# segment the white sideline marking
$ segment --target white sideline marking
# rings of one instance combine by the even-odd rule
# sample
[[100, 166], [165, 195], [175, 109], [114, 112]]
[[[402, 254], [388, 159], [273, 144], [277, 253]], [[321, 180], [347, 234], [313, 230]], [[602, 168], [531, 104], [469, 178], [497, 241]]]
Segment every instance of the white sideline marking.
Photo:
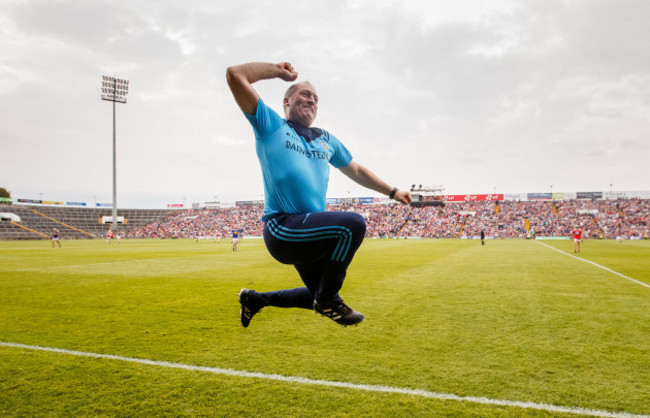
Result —
[[452, 400], [462, 402], [541, 410], [550, 412], [565, 413], [590, 416], [620, 418], [649, 418], [650, 415], [639, 415], [626, 412], [614, 412], [581, 408], [582, 407], [570, 407], [539, 403], [493, 399], [482, 397], [464, 396], [426, 391], [418, 389], [400, 388], [377, 385], [371, 385], [313, 379], [302, 377], [279, 375], [200, 366], [111, 355], [37, 346], [8, 342], [0, 342], [0, 346], [58, 353], [83, 357], [89, 357], [122, 361], [148, 365], [232, 376], [254, 378], [304, 384], [344, 388], [374, 392], [379, 392], [410, 395], [441, 400]]
[[539, 241], [534, 241], [544, 246], [560, 253], [576, 259], [593, 265], [597, 267], [619, 276], [625, 279], [646, 287], [650, 288], [649, 284], [636, 280], [613, 270], [588, 260], [574, 256], [574, 255], [570, 254], [543, 243]]

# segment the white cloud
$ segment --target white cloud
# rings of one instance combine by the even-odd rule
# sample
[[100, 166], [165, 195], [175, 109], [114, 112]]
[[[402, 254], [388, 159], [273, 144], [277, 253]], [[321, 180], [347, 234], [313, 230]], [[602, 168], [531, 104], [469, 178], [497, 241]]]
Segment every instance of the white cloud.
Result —
[[[317, 123], [342, 139], [358, 160], [401, 188], [414, 183], [443, 184], [450, 193], [503, 191], [541, 191], [553, 183], [556, 190], [576, 191], [616, 185], [622, 189], [648, 189], [646, 128], [649, 117], [650, 49], [645, 35], [650, 3], [641, 0], [537, 1], [522, 2], [469, 0], [452, 2], [373, 0], [318, 2], [265, 2], [137, 1], [5, 1], [0, 17], [0, 98], [2, 155], [12, 155], [0, 167], [0, 180], [18, 197], [34, 198], [36, 193], [49, 191], [80, 196], [111, 195], [111, 105], [98, 97], [101, 74], [116, 75], [132, 81], [127, 105], [118, 105], [118, 143], [122, 201], [156, 208], [180, 197], [212, 199], [214, 195], [236, 199], [257, 198], [262, 187], [250, 126], [234, 103], [225, 81], [225, 67], [247, 61], [291, 61], [304, 79], [310, 79], [320, 92], [321, 106]], [[278, 109], [286, 83], [274, 80], [255, 84], [265, 101]], [[330, 191], [333, 196], [355, 193], [373, 195], [333, 171]], [[34, 165], [58, 168], [43, 175], [25, 168]]]

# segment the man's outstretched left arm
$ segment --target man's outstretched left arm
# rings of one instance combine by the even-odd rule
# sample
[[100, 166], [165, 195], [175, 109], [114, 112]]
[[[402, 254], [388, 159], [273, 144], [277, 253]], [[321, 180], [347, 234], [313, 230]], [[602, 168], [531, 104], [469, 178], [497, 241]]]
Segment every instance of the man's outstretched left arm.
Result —
[[[370, 170], [353, 160], [347, 166], [340, 168], [341, 172], [357, 183], [367, 188], [389, 196], [393, 193], [394, 187], [382, 180]], [[404, 204], [411, 204], [411, 196], [409, 191], [397, 190], [392, 198], [397, 201]]]

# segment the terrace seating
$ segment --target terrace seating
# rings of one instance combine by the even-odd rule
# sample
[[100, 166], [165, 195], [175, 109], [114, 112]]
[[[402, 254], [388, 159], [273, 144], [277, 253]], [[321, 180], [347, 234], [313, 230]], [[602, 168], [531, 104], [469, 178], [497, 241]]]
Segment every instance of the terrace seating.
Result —
[[[102, 216], [111, 216], [113, 210], [105, 208], [86, 208], [32, 205], [11, 205], [1, 204], [0, 212], [14, 213], [21, 218], [20, 224], [37, 232], [31, 232], [5, 221], [0, 223], [0, 240], [19, 239], [49, 239], [54, 228], [60, 231], [62, 239], [89, 239], [103, 237], [111, 225], [101, 223]], [[138, 228], [155, 221], [169, 216], [174, 211], [166, 210], [126, 209], [118, 209], [118, 214], [126, 219], [127, 223], [121, 225], [121, 229], [125, 231], [131, 229]]]
[[36, 233], [23, 228], [13, 222], [7, 221], [2, 221], [0, 224], [0, 239], [5, 240], [25, 240], [44, 239], [45, 237]]

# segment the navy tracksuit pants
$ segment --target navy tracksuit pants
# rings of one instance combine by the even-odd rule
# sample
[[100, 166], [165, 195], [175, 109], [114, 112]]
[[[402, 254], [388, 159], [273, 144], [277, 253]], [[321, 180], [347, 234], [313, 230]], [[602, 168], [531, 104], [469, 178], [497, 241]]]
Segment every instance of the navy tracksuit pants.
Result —
[[365, 221], [361, 215], [353, 212], [317, 212], [302, 214], [279, 214], [266, 221], [263, 233], [264, 240], [270, 254], [281, 263], [294, 265], [306, 287], [261, 293], [270, 305], [280, 307], [298, 307], [312, 310], [314, 299], [322, 302], [341, 299], [338, 293], [343, 284], [348, 267], [364, 238], [366, 227]]

